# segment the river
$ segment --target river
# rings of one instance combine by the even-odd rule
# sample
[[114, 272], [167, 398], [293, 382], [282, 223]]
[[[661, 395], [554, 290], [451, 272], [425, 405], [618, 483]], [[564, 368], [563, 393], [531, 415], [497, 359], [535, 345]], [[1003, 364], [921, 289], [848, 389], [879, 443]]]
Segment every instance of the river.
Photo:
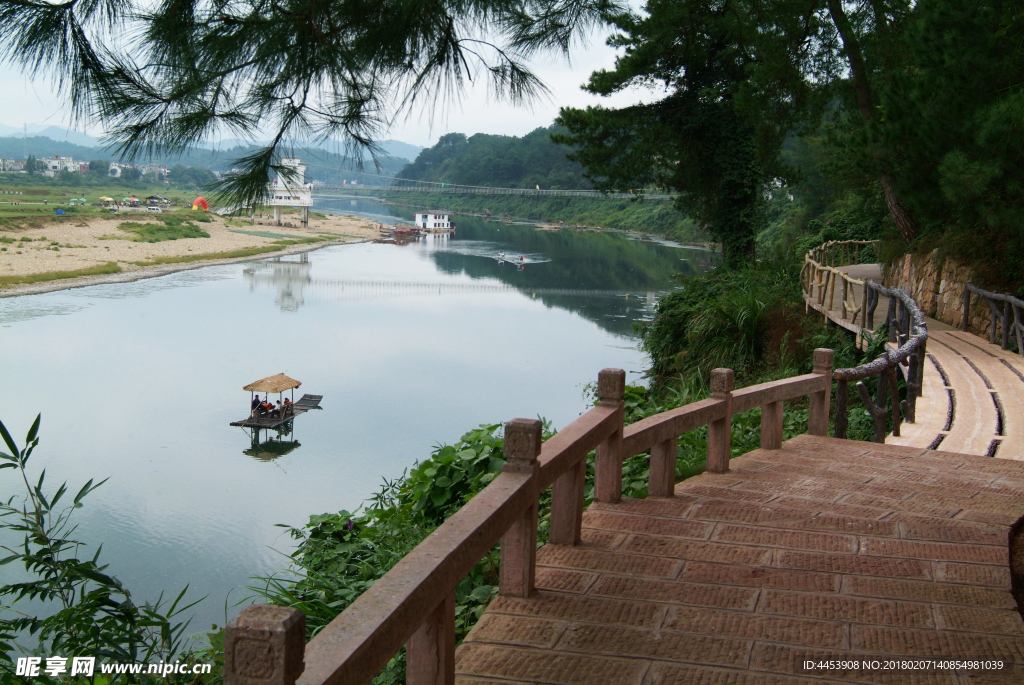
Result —
[[[286, 567], [292, 541], [278, 524], [302, 526], [312, 514], [356, 508], [387, 478], [395, 478], [439, 443], [452, 442], [475, 425], [540, 415], [563, 427], [586, 409], [585, 388], [605, 366], [626, 368], [629, 382], [643, 382], [644, 363], [631, 323], [650, 316], [658, 294], [672, 288], [674, 274], [707, 268], [709, 253], [607, 232], [550, 231], [459, 217], [456, 237], [434, 236], [403, 246], [371, 243], [331, 247], [282, 259], [209, 267], [129, 283], [104, 285], [0, 300], [0, 375], [4, 380], [0, 418], [20, 442], [36, 414], [42, 412], [41, 441], [30, 464], [34, 474], [45, 466], [51, 487], [65, 480], [73, 491], [90, 478], [110, 478], [77, 513], [80, 537], [90, 544], [104, 543], [103, 558], [138, 598], [152, 600], [162, 589], [173, 594], [189, 583], [191, 597], [207, 596], [197, 609], [191, 631], [223, 623], [250, 577]], [[300, 391], [323, 395], [322, 409], [296, 417], [294, 433], [275, 445], [227, 424], [248, 414], [247, 382], [281, 372], [303, 381]], [[319, 203], [317, 210], [411, 218], [411, 211], [366, 200]], [[12, 470], [0, 477], [4, 496], [19, 493]], [[17, 571], [3, 566], [6, 580]]]

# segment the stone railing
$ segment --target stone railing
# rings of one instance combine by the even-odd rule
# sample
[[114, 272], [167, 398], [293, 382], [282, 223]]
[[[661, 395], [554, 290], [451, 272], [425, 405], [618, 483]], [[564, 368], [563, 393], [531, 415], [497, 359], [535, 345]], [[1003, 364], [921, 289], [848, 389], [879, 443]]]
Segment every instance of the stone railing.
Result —
[[997, 322], [1000, 326], [1002, 334], [1001, 346], [1004, 350], [1008, 349], [1011, 336], [1015, 336], [1019, 355], [1024, 355], [1024, 301], [1010, 295], [996, 293], [984, 290], [968, 282], [965, 287], [963, 297], [963, 306], [960, 327], [962, 331], [967, 331], [970, 317], [971, 294], [979, 295], [987, 302], [991, 310], [992, 322], [989, 331], [990, 342], [995, 345]]
[[607, 368], [598, 375], [598, 405], [543, 443], [539, 420], [515, 419], [505, 424], [503, 472], [359, 597], [308, 644], [304, 644], [305, 618], [301, 611], [258, 604], [245, 609], [225, 633], [225, 685], [366, 685], [405, 644], [407, 651], [406, 682], [410, 685], [451, 685], [454, 681], [455, 619], [455, 587], [500, 540], [499, 593], [510, 597], [528, 597], [534, 593], [539, 494], [552, 488], [549, 544], [571, 546], [580, 544], [587, 456], [596, 448], [594, 500], [615, 503], [621, 498], [623, 460], [650, 450], [649, 497], [673, 496], [679, 435], [708, 425], [707, 470], [716, 473], [728, 471], [732, 414], [761, 407], [761, 448], [778, 450], [782, 442], [783, 402], [807, 395], [810, 399], [808, 434], [827, 436], [833, 350], [815, 349], [813, 373], [734, 390], [732, 370], [718, 368], [710, 374], [711, 397], [625, 426], [623, 422], [625, 371]]
[[[801, 283], [808, 304], [815, 303], [817, 309], [827, 312], [832, 310], [835, 305], [836, 284], [840, 283], [840, 300], [842, 321], [849, 320], [852, 325], [858, 325], [862, 328], [871, 328], [866, 322], [867, 309], [864, 295], [858, 304], [856, 286], [865, 286], [865, 281], [848, 275], [841, 267], [860, 264], [861, 249], [871, 249], [877, 261], [878, 241], [831, 241], [813, 249], [806, 255], [800, 275]], [[856, 322], [860, 316], [860, 325]]]

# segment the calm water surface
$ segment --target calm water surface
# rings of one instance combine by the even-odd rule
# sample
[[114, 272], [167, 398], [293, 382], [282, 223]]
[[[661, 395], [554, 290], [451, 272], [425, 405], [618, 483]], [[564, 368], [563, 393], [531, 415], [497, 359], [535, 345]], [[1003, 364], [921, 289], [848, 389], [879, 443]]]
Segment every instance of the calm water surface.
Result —
[[[192, 628], [224, 622], [224, 605], [244, 598], [247, 578], [285, 567], [292, 542], [275, 524], [302, 525], [311, 514], [357, 508], [385, 478], [395, 478], [438, 443], [450, 442], [480, 423], [541, 415], [563, 427], [585, 410], [584, 389], [602, 367], [625, 367], [630, 381], [640, 381], [645, 362], [630, 329], [632, 322], [649, 315], [657, 294], [671, 287], [674, 272], [706, 269], [708, 253], [635, 240], [620, 234], [536, 230], [460, 217], [458, 238], [436, 237], [403, 246], [372, 244], [338, 246], [280, 260], [210, 267], [132, 283], [97, 286], [35, 296], [0, 299], [0, 417], [20, 440], [38, 411], [44, 416], [34, 467], [75, 489], [90, 478], [111, 478], [80, 510], [81, 536], [92, 544], [103, 542], [109, 569], [145, 600], [190, 584], [196, 597], [205, 595]], [[254, 445], [248, 433], [227, 424], [247, 415], [249, 396], [241, 386], [280, 371], [304, 382], [300, 391], [323, 395], [323, 410], [297, 417], [292, 445]], [[319, 205], [317, 209], [412, 217], [402, 209], [349, 200]], [[17, 493], [10, 471], [0, 472], [0, 492]]]

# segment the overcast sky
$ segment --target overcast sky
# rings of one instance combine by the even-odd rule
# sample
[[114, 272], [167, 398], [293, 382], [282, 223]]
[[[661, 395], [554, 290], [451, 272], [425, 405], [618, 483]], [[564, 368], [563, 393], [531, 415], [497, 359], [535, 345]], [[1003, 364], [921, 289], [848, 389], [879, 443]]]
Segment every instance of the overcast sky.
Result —
[[[531, 107], [515, 108], [504, 102], [497, 102], [488, 96], [486, 84], [479, 82], [465, 92], [460, 102], [435, 111], [432, 122], [428, 113], [419, 113], [398, 122], [385, 137], [423, 146], [433, 145], [440, 136], [450, 132], [503, 134], [520, 136], [538, 127], [550, 125], [562, 105], [579, 107], [599, 103], [617, 107], [653, 97], [646, 91], [624, 93], [606, 99], [587, 94], [580, 89], [592, 71], [599, 68], [610, 68], [614, 65], [615, 51], [604, 44], [606, 33], [590, 35], [585, 46], [575, 49], [571, 64], [559, 56], [537, 61], [532, 65], [535, 72], [550, 89], [551, 95], [546, 99], [532, 103]], [[0, 124], [17, 127], [35, 124], [66, 126], [68, 122], [61, 97], [47, 79], [28, 79], [15, 68], [0, 64], [0, 91], [7, 106], [0, 108]], [[97, 127], [86, 131], [94, 136], [103, 132]]]

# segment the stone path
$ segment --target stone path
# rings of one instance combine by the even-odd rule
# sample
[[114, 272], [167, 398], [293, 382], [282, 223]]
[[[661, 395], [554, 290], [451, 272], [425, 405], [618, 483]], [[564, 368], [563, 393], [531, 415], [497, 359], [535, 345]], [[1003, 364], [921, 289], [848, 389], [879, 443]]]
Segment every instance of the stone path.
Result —
[[[678, 484], [672, 499], [625, 500], [617, 505], [593, 504], [584, 516], [583, 546], [572, 548], [546, 545], [538, 551], [538, 595], [528, 600], [496, 598], [457, 652], [457, 683], [478, 685], [506, 683], [661, 685], [689, 683], [732, 685], [796, 685], [800, 683], [1024, 684], [1024, 626], [1012, 595], [1008, 541], [1011, 525], [1024, 515], [1024, 464], [915, 448], [800, 436], [775, 451], [755, 451], [732, 460], [728, 474], [706, 473]], [[896, 660], [1002, 660], [1002, 670], [920, 668], [823, 670], [803, 668], [805, 660]]]
[[[952, 452], [1024, 460], [1024, 358], [972, 334], [961, 332], [942, 322], [926, 317], [929, 335], [923, 382], [923, 394], [916, 404], [916, 423], [902, 425], [900, 436], [888, 435], [886, 444], [931, 448]], [[840, 268], [857, 279], [871, 278], [881, 282], [881, 269], [876, 263]], [[843, 318], [838, 292], [832, 304], [839, 305], [827, 311], [827, 318], [852, 331], [859, 332], [859, 328]], [[875, 315], [875, 324], [883, 324], [889, 299], [881, 296]], [[856, 302], [862, 302], [863, 287], [855, 287]]]

